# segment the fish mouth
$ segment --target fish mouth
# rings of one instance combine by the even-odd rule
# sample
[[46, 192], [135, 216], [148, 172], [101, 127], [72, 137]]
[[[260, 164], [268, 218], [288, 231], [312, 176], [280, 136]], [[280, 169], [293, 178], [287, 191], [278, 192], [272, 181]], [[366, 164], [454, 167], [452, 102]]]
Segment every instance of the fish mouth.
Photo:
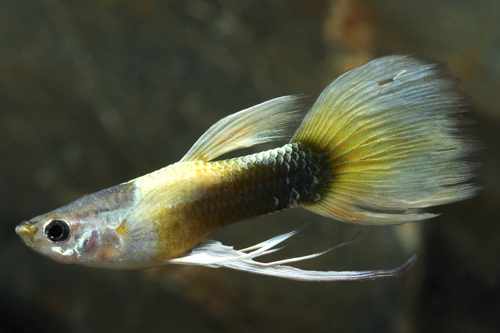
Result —
[[28, 221], [24, 221], [15, 228], [15, 231], [20, 237], [23, 240], [27, 243], [31, 243], [33, 242], [36, 231], [36, 227], [33, 225]]

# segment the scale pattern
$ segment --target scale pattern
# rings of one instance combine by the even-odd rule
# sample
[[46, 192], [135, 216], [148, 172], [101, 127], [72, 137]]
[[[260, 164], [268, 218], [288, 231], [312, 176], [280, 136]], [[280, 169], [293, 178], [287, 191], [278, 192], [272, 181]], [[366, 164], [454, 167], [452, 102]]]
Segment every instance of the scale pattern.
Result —
[[232, 159], [210, 162], [204, 165], [208, 174], [214, 169], [218, 170], [222, 167], [225, 175], [202, 190], [205, 192], [197, 195], [198, 199], [185, 204], [183, 211], [185, 221], [200, 221], [200, 228], [206, 228], [208, 232], [229, 224], [286, 209], [309, 204], [320, 200], [324, 191], [332, 179], [326, 157], [310, 148], [299, 143], [292, 143], [279, 148], [255, 154]]

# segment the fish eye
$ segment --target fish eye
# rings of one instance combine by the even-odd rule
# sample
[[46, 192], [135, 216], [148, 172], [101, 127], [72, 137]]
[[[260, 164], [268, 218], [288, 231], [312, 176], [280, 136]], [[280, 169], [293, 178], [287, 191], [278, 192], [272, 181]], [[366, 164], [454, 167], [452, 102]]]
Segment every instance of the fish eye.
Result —
[[47, 238], [51, 241], [55, 243], [58, 243], [66, 241], [68, 239], [70, 232], [69, 224], [64, 221], [60, 220], [53, 220], [46, 225], [44, 231]]

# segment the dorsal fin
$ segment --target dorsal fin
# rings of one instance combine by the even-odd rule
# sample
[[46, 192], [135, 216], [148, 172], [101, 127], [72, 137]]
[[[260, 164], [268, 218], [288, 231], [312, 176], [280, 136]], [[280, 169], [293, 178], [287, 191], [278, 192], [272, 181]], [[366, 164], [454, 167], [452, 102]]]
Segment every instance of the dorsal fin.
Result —
[[212, 126], [201, 136], [187, 153], [180, 161], [209, 161], [223, 154], [235, 150], [281, 139], [291, 136], [302, 119], [305, 112], [304, 101], [306, 96], [302, 95], [296, 95], [292, 96], [284, 96], [267, 101], [223, 118]]

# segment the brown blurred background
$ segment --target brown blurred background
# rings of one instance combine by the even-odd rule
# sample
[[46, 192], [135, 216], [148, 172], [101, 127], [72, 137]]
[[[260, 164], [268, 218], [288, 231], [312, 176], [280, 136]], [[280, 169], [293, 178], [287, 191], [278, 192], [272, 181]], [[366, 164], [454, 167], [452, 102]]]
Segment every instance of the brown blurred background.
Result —
[[[492, 0], [378, 0], [187, 0], [183, 1], [125, 0], [64, 1], [60, 0], [1, 0], [0, 11], [0, 332], [469, 332], [500, 332], [500, 149], [500, 2]], [[317, 96], [330, 81], [343, 72], [376, 57], [396, 53], [413, 53], [447, 62], [475, 103], [470, 117], [477, 120], [475, 132], [488, 146], [474, 158], [485, 164], [479, 182], [486, 188], [474, 199], [435, 209], [443, 216], [423, 223], [391, 227], [364, 227], [342, 224], [298, 209], [227, 227], [211, 236], [235, 247], [246, 247], [307, 222], [314, 222], [283, 256], [310, 253], [349, 239], [360, 229], [363, 233], [356, 243], [301, 265], [304, 269], [347, 270], [391, 268], [400, 264], [414, 249], [419, 252], [418, 264], [402, 277], [371, 282], [302, 283], [220, 269], [173, 266], [140, 271], [110, 271], [57, 264], [23, 246], [13, 229], [19, 222], [58, 207], [81, 196], [145, 174], [178, 160], [202, 133], [223, 116], [277, 96], [300, 93]]]

